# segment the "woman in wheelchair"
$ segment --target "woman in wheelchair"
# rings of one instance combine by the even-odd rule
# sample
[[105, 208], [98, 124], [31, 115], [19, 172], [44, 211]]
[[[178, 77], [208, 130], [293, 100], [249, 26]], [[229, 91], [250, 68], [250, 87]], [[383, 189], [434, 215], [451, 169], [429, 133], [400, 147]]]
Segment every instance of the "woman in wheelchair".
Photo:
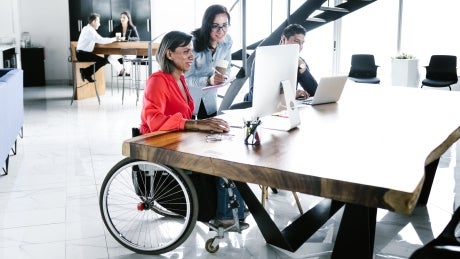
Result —
[[[152, 74], [149, 78], [145, 86], [141, 116], [140, 134], [144, 134], [156, 131], [171, 131], [176, 130], [203, 131], [221, 133], [228, 132], [230, 128], [228, 123], [222, 119], [213, 117], [204, 119], [196, 120], [192, 119], [195, 105], [185, 80], [184, 73], [190, 69], [194, 60], [192, 40], [192, 35], [178, 31], [171, 31], [165, 35], [159, 46], [156, 58], [160, 67], [159, 71]], [[216, 191], [202, 190], [207, 188], [203, 188], [202, 184], [196, 186], [200, 208], [198, 216], [198, 220], [203, 221], [208, 221], [212, 219], [211, 225], [219, 227], [228, 227], [234, 225], [234, 218], [231, 206], [228, 206], [231, 199], [228, 190], [225, 186], [227, 183], [225, 179], [202, 174], [192, 174], [207, 179], [203, 182], [211, 182], [215, 187]], [[241, 220], [244, 219], [244, 202], [236, 188], [232, 189], [238, 205], [238, 216]], [[209, 200], [214, 200], [207, 197], [203, 197], [203, 203], [200, 197], [200, 191], [208, 191], [208, 195], [212, 195], [216, 204], [209, 204]], [[200, 216], [201, 210], [209, 210], [208, 206], [213, 209], [213, 217]], [[239, 224], [240, 229], [246, 229], [249, 225], [241, 221]]]

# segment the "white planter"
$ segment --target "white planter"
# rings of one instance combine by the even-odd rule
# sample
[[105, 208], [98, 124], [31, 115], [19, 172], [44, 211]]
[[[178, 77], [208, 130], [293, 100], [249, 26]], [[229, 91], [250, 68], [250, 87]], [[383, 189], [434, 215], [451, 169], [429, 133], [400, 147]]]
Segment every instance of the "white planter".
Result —
[[420, 78], [418, 66], [418, 59], [392, 59], [392, 85], [399, 86], [403, 86], [418, 87]]

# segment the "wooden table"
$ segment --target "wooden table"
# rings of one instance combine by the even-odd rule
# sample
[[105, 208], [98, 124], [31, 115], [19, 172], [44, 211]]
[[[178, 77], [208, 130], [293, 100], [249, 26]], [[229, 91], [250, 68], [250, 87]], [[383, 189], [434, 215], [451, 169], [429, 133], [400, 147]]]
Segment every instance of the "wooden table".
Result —
[[[107, 44], [96, 44], [93, 51], [96, 54], [108, 55], [115, 54], [121, 54], [121, 48], [136, 48], [137, 52], [139, 56], [148, 56], [148, 45], [149, 41], [131, 41], [127, 42], [115, 42]], [[72, 56], [72, 60], [76, 60], [75, 51], [77, 45], [77, 41], [71, 41]], [[152, 43], [152, 55], [155, 55], [158, 49], [159, 43]]]
[[[158, 132], [130, 139], [123, 143], [123, 154], [131, 157], [228, 178], [236, 181], [237, 186], [268, 243], [290, 251], [295, 251], [340, 208], [345, 206], [332, 258], [372, 258], [373, 252], [377, 207], [404, 214], [410, 214], [417, 204], [426, 204], [440, 156], [460, 138], [460, 93], [456, 92], [373, 85], [356, 85], [349, 82], [339, 103], [300, 108], [302, 123], [297, 129], [286, 132], [262, 129], [260, 133], [262, 144], [258, 146], [248, 146], [243, 143], [243, 133], [241, 129], [231, 129], [234, 139], [215, 142], [206, 142], [207, 133], [193, 132]], [[326, 198], [282, 231], [276, 226], [246, 183], [252, 183], [305, 193]]]
[[[120, 54], [121, 52], [120, 53], [121, 48], [134, 48], [137, 50], [137, 54], [140, 56], [148, 56], [148, 45], [149, 41], [128, 41], [126, 42], [115, 42], [107, 44], [96, 44], [94, 48], [93, 52], [97, 54], [102, 54], [106, 55], [115, 54]], [[158, 43], [152, 43], [152, 55], [155, 55], [159, 45]]]

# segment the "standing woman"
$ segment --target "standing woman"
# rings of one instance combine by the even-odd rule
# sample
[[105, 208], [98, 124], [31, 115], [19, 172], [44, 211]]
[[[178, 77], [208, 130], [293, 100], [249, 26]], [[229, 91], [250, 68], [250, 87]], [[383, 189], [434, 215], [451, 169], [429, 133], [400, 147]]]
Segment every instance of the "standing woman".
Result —
[[[130, 39], [134, 39], [139, 40], [139, 36], [136, 27], [132, 22], [131, 15], [128, 11], [123, 11], [120, 15], [120, 24], [114, 28], [114, 29], [111, 33], [111, 37], [115, 37], [116, 33], [121, 33], [121, 36], [125, 38], [126, 40]], [[129, 76], [130, 66], [132, 64], [125, 64], [126, 72], [123, 70], [122, 59], [122, 55], [109, 55], [108, 60], [113, 67], [115, 67], [116, 72], [119, 76], [123, 76], [123, 73], [126, 73], [127, 76]], [[129, 58], [135, 58], [134, 56]]]
[[[219, 5], [213, 5], [208, 7], [204, 14], [201, 27], [192, 32], [194, 49], [195, 60], [190, 70], [185, 74], [187, 82], [190, 88], [191, 94], [196, 105], [193, 113], [200, 119], [211, 117], [217, 115], [217, 89], [202, 91], [203, 87], [221, 84], [229, 77], [230, 69], [232, 41], [231, 37], [227, 33], [230, 23], [230, 15], [225, 6]], [[215, 65], [217, 60], [227, 60], [229, 65], [227, 69], [227, 75], [222, 75], [215, 72]]]

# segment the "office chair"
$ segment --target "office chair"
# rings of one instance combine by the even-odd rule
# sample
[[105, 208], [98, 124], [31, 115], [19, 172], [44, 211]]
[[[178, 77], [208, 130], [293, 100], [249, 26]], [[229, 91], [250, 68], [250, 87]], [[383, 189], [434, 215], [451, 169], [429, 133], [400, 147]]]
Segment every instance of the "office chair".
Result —
[[410, 259], [435, 259], [439, 258], [448, 259], [460, 258], [460, 230], [458, 227], [460, 220], [460, 207], [457, 208], [448, 224], [438, 237], [433, 240], [424, 246], [418, 249], [411, 255]]
[[[140, 82], [141, 80], [140, 75], [141, 77], [140, 68], [142, 66], [147, 67], [149, 62], [147, 58], [137, 56], [137, 49], [129, 48], [122, 48], [121, 53], [123, 57], [123, 66], [126, 70], [125, 64], [130, 63], [131, 63], [131, 67], [130, 76], [134, 76], [134, 80], [136, 91], [136, 106], [139, 100]], [[124, 99], [125, 77], [126, 76], [124, 73], [123, 77], [122, 94], [122, 105]]]
[[[114, 79], [115, 77], [117, 90], [119, 93], [119, 81], [121, 78], [121, 77], [116, 71], [114, 68], [114, 66], [110, 64], [111, 70], [111, 92], [113, 96], [113, 91]], [[123, 62], [123, 58], [122, 57], [118, 59], [118, 62], [121, 63]]]
[[358, 83], [380, 84], [380, 80], [377, 76], [377, 70], [378, 66], [375, 64], [375, 60], [373, 55], [369, 54], [353, 54], [351, 60], [351, 67], [348, 75], [350, 79]]
[[432, 55], [428, 66], [425, 66], [426, 70], [426, 77], [422, 82], [421, 89], [423, 86], [436, 87], [449, 87], [449, 90], [451, 90], [451, 85], [452, 85], [458, 82], [457, 70], [456, 66], [457, 60], [456, 56], [446, 55]]
[[[235, 109], [244, 109], [252, 107], [252, 102], [246, 101], [245, 101], [233, 104], [229, 107], [230, 110]], [[265, 200], [268, 199], [268, 186], [261, 186], [261, 203], [264, 208], [265, 206]], [[292, 191], [296, 204], [301, 215], [302, 213], [303, 215], [303, 210], [300, 201], [296, 192]], [[270, 187], [274, 193], [277, 193], [278, 191], [276, 188]]]

